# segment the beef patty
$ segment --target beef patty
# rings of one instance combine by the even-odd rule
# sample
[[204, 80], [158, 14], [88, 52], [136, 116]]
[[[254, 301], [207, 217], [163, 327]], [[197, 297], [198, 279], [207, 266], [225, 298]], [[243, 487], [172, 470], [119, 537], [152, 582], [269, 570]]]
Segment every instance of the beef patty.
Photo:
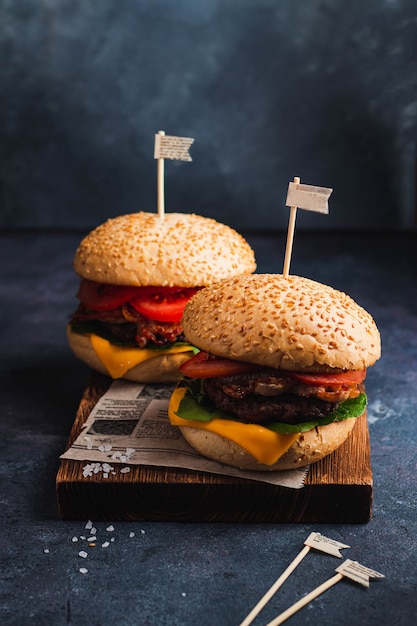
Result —
[[303, 395], [302, 385], [296, 384], [293, 379], [270, 372], [254, 372], [254, 373], [231, 377], [203, 379], [204, 392], [208, 395], [217, 408], [234, 415], [243, 421], [254, 423], [262, 423], [274, 421], [293, 424], [311, 419], [320, 419], [333, 412], [338, 407], [338, 402], [331, 402], [323, 400], [312, 395]]

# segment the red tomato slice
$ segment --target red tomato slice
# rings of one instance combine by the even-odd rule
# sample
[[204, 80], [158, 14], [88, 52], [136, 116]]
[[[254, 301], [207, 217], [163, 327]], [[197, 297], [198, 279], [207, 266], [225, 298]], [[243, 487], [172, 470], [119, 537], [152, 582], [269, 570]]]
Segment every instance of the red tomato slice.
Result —
[[[188, 360], [179, 367], [182, 374], [191, 378], [212, 378], [232, 376], [262, 369], [262, 366], [234, 360], [218, 358], [201, 350], [197, 355]], [[311, 374], [285, 371], [281, 371], [282, 374], [294, 377], [301, 382], [311, 385], [324, 385], [328, 386], [346, 384], [357, 384], [363, 381], [366, 375], [366, 369], [359, 371], [349, 371], [338, 374]]]
[[83, 279], [81, 281], [77, 296], [85, 306], [92, 310], [103, 311], [115, 309], [127, 303], [138, 291], [141, 287], [120, 286], [100, 283]]
[[212, 378], [232, 376], [258, 370], [261, 366], [233, 360], [214, 357], [202, 351], [181, 365], [179, 370], [186, 376], [193, 378]]
[[140, 292], [137, 293], [136, 297], [132, 298], [129, 302], [134, 309], [142, 315], [155, 321], [180, 323], [186, 305], [189, 300], [196, 292], [197, 288], [161, 287], [142, 287]]
[[366, 369], [358, 371], [355, 370], [343, 372], [338, 374], [313, 374], [294, 372], [289, 372], [287, 373], [301, 382], [310, 385], [324, 385], [328, 386], [346, 384], [357, 384], [362, 382], [366, 376]]
[[155, 321], [178, 323], [181, 319], [185, 306], [188, 301], [197, 290], [197, 288], [165, 287], [154, 286], [148, 287], [122, 286], [100, 283], [82, 279], [77, 296], [85, 306], [92, 310], [103, 311], [113, 310], [129, 302], [139, 313]]

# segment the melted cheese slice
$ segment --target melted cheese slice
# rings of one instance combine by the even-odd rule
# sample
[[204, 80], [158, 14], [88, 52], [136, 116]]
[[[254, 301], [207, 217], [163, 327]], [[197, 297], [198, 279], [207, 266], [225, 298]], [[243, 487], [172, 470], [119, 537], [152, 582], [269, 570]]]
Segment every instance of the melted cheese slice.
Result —
[[187, 390], [180, 387], [175, 389], [171, 397], [168, 410], [169, 419], [171, 424], [177, 426], [186, 426], [200, 429], [215, 433], [238, 444], [253, 456], [258, 462], [268, 465], [273, 465], [290, 447], [295, 442], [299, 435], [298, 433], [285, 435], [282, 435], [256, 424], [247, 424], [231, 420], [215, 417], [209, 422], [204, 422], [196, 420], [190, 420], [179, 417], [177, 413], [181, 401]]
[[145, 361], [162, 355], [186, 352], [190, 352], [190, 357], [192, 354], [192, 348], [186, 345], [168, 348], [164, 350], [140, 349], [132, 347], [122, 347], [112, 344], [107, 340], [95, 334], [91, 334], [90, 338], [93, 349], [111, 377], [115, 379], [123, 377], [128, 370]]

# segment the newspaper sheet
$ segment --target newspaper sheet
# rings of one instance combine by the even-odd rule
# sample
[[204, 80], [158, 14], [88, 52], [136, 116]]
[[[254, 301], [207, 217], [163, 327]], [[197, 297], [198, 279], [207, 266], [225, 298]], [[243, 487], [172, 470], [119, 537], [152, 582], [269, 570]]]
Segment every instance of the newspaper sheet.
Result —
[[123, 473], [130, 471], [130, 465], [146, 465], [189, 469], [242, 478], [298, 489], [302, 487], [308, 471], [306, 468], [280, 472], [250, 472], [227, 466], [204, 458], [192, 449], [182, 436], [180, 430], [169, 422], [167, 409], [170, 396], [174, 387], [167, 385], [146, 385], [120, 380], [112, 382], [109, 389], [96, 404], [84, 424], [81, 432], [70, 448], [60, 458], [87, 462], [82, 471], [85, 478], [100, 471], [105, 478], [116, 473], [116, 469]]

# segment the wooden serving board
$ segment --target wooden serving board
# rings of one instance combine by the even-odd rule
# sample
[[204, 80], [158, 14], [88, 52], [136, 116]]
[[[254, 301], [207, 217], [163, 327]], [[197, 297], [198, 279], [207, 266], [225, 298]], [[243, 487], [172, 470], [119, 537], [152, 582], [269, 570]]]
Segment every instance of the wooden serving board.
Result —
[[[366, 414], [357, 419], [355, 427], [347, 441], [335, 452], [311, 466], [303, 488], [295, 489], [232, 477], [176, 468], [132, 465], [129, 473], [103, 478], [101, 474], [84, 477], [82, 471], [85, 461], [61, 460], [56, 479], [56, 484], [59, 513], [63, 518], [74, 519], [198, 522], [263, 522], [286, 523], [365, 523], [371, 519], [373, 493], [368, 424]], [[112, 380], [93, 372], [83, 394], [69, 438], [67, 448], [72, 445], [93, 407], [109, 387]]]

